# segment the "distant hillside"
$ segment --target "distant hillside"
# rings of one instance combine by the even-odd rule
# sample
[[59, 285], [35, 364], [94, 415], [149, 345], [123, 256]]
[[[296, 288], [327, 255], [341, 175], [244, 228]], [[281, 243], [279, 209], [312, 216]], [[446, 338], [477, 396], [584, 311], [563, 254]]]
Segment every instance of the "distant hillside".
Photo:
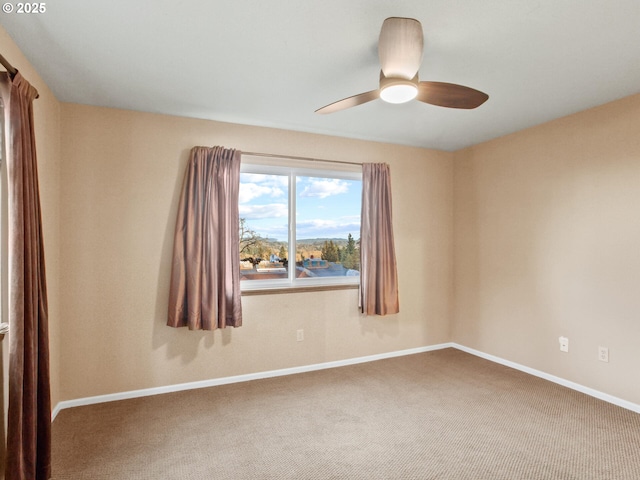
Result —
[[347, 239], [343, 238], [311, 238], [309, 239], [297, 239], [297, 243], [301, 244], [306, 244], [321, 245], [325, 242], [333, 241], [334, 244], [339, 245], [347, 245]]
[[[344, 247], [347, 243], [347, 239], [341, 238], [310, 238], [306, 239], [297, 239], [297, 244], [300, 246], [307, 246], [322, 247], [325, 242], [333, 241], [334, 244], [339, 247]], [[268, 239], [263, 239], [263, 241], [273, 247], [277, 246], [278, 248], [282, 245], [287, 245], [287, 242], [285, 241], [272, 240], [267, 238]], [[359, 242], [359, 239], [355, 239], [356, 243]]]

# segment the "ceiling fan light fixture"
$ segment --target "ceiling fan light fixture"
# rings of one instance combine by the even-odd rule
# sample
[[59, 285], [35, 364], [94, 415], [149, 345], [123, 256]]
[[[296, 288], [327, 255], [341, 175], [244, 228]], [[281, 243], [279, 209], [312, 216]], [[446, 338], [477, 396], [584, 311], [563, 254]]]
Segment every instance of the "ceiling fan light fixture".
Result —
[[405, 103], [413, 99], [417, 96], [418, 90], [414, 85], [409, 84], [405, 85], [401, 84], [391, 85], [387, 87], [380, 92], [380, 97], [383, 101], [394, 104]]
[[380, 98], [386, 102], [396, 104], [405, 103], [415, 98], [418, 93], [418, 80], [417, 75], [412, 79], [410, 80], [399, 78], [382, 77], [380, 81]]

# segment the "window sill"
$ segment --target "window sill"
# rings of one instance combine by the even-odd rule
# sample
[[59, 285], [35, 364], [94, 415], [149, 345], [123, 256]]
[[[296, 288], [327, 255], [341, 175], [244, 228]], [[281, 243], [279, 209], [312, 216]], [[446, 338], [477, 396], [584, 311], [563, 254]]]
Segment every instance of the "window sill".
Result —
[[340, 285], [326, 285], [306, 286], [302, 287], [298, 286], [294, 287], [282, 287], [258, 289], [244, 290], [240, 293], [243, 296], [266, 295], [277, 294], [302, 293], [307, 292], [330, 291], [353, 289], [359, 289], [359, 284], [342, 284]]

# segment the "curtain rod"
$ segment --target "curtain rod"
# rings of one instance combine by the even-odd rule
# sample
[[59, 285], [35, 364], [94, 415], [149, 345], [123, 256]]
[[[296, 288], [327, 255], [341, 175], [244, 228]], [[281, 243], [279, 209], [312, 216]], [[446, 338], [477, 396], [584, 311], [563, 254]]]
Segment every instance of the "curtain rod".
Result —
[[331, 163], [353, 165], [360, 166], [361, 168], [362, 164], [361, 163], [333, 160], [321, 159], [309, 157], [294, 156], [273, 154], [264, 153], [250, 152], [241, 151], [241, 154], [248, 155], [263, 157], [278, 158], [282, 158], [294, 160]]
[[0, 64], [2, 64], [10, 75], [13, 78], [17, 72], [17, 68], [16, 70], [0, 53]]

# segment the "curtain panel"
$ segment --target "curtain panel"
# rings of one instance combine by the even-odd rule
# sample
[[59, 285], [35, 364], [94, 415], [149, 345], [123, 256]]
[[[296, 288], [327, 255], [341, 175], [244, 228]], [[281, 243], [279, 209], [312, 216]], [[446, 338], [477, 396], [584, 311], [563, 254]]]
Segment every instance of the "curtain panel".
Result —
[[392, 203], [391, 186], [389, 165], [383, 164], [363, 163], [363, 170], [361, 228], [361, 262], [360, 307], [364, 315], [384, 315], [399, 313], [398, 283], [392, 221]]
[[242, 326], [242, 314], [240, 288], [239, 241], [239, 215], [238, 208], [241, 158], [240, 151], [218, 147], [194, 147], [191, 152], [180, 199], [176, 223], [169, 298], [168, 325], [172, 327], [187, 327], [192, 330], [211, 330], [228, 326], [237, 327]]
[[9, 357], [9, 404], [8, 408], [6, 480], [32, 480], [49, 479], [51, 475], [51, 414], [48, 329], [48, 311], [44, 251], [39, 193], [33, 111], [33, 101], [39, 94], [18, 72], [13, 78], [5, 72], [0, 72], [0, 93], [4, 110], [4, 123], [7, 183], [8, 187], [8, 240], [10, 352]]

